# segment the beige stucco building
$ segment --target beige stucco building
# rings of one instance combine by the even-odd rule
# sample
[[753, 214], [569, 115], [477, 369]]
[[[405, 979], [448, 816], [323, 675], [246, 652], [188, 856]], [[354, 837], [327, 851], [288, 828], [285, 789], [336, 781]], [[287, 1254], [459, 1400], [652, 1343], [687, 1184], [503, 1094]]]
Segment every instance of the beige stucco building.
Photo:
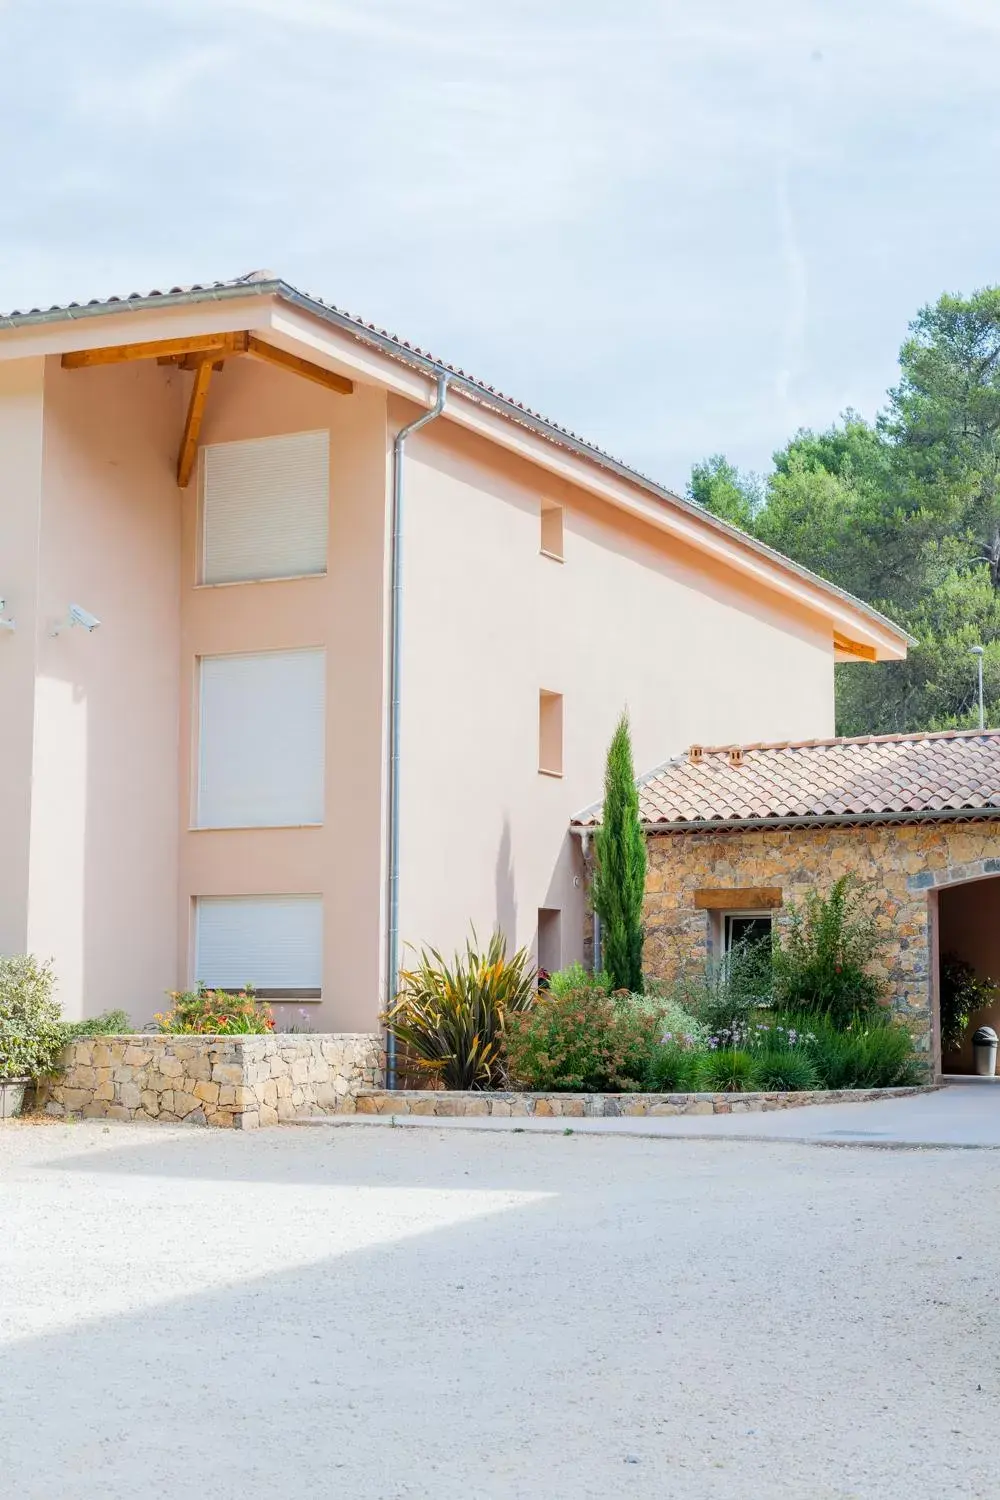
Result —
[[834, 660], [902, 657], [906, 638], [887, 620], [526, 409], [395, 339], [262, 274], [239, 282], [0, 318], [0, 618], [0, 829], [0, 951], [52, 956], [68, 1016], [121, 1006], [141, 1025], [176, 985], [253, 983], [320, 1029], [371, 1029], [402, 943], [450, 947], [497, 924], [551, 967], [582, 953], [585, 910], [581, 853], [567, 822], [600, 783], [605, 748], [619, 710], [628, 705], [640, 765], [697, 741], [794, 738], [832, 733]]

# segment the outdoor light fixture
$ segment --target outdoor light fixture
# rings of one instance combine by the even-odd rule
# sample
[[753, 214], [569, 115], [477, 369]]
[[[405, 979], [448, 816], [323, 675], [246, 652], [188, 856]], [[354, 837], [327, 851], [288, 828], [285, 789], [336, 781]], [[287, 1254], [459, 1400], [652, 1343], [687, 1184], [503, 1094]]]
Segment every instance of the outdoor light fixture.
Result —
[[78, 604], [70, 603], [65, 621], [60, 622], [53, 626], [51, 633], [54, 637], [76, 625], [81, 626], [90, 634], [100, 626], [101, 621], [95, 616]]
[[3, 611], [5, 607], [5, 600], [0, 596], [0, 630], [10, 632], [14, 632], [16, 628], [16, 623], [14, 619], [3, 618]]
[[983, 681], [983, 664], [984, 648], [980, 645], [976, 645], [969, 648], [971, 654], [977, 657], [978, 669], [978, 695], [979, 729], [984, 730], [985, 724]]

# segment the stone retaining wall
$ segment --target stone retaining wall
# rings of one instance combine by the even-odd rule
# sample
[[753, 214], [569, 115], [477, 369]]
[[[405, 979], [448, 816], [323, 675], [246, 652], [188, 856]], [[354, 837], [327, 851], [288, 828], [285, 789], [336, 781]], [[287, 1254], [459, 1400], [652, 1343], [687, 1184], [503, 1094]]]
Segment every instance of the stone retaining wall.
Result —
[[318, 1115], [353, 1112], [358, 1091], [383, 1084], [382, 1038], [375, 1034], [296, 1035], [280, 1034], [237, 1036], [139, 1035], [86, 1038], [71, 1043], [62, 1053], [62, 1072], [39, 1087], [37, 1102], [49, 1115], [193, 1123], [247, 1130]]
[[418, 1115], [441, 1117], [478, 1116], [509, 1117], [634, 1117], [755, 1113], [839, 1102], [861, 1102], [900, 1097], [934, 1091], [934, 1084], [900, 1088], [779, 1093], [657, 1094], [602, 1094], [426, 1091], [367, 1089], [357, 1095], [355, 1113], [403, 1116]]

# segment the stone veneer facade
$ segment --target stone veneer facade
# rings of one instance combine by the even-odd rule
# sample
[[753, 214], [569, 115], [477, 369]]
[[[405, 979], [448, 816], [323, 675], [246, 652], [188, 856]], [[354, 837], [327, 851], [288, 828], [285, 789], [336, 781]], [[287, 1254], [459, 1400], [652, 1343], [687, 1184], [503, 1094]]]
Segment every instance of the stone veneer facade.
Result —
[[[669, 981], [715, 954], [719, 930], [713, 912], [695, 907], [695, 891], [763, 887], [780, 887], [784, 909], [790, 900], [801, 901], [810, 890], [826, 892], [837, 877], [852, 872], [871, 885], [877, 903], [877, 921], [886, 938], [885, 972], [892, 1004], [911, 1029], [917, 1049], [926, 1053], [936, 1072], [939, 1067], [936, 1012], [936, 893], [940, 887], [1000, 874], [1000, 824], [1000, 820], [964, 823], [860, 825], [840, 828], [812, 827], [650, 835], [645, 918], [646, 924], [645, 967], [649, 975]], [[784, 910], [778, 907], [772, 914], [780, 926]]]
[[384, 1078], [382, 1038], [376, 1034], [297, 1035], [277, 1034], [236, 1036], [138, 1035], [83, 1038], [68, 1045], [61, 1058], [63, 1071], [39, 1087], [37, 1103], [50, 1115], [193, 1123], [246, 1130], [320, 1115], [353, 1112], [359, 1090], [381, 1086]]

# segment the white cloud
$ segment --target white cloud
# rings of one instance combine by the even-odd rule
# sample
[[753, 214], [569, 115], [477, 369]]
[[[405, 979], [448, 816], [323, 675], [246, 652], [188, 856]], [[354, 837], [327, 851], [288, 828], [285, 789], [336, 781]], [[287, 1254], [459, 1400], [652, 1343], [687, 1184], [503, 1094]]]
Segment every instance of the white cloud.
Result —
[[642, 0], [612, 13], [604, 0], [507, 0], [503, 6], [472, 6], [461, 0], [179, 0], [50, 0], [44, 35], [33, 0], [15, 0], [0, 18], [0, 42], [21, 61], [0, 98], [2, 307], [229, 275], [262, 264], [449, 356], [680, 487], [692, 459], [718, 448], [757, 468], [798, 422], [831, 422], [846, 398], [867, 411], [878, 405], [909, 316], [940, 291], [991, 280], [1000, 216], [988, 193], [1000, 127], [991, 0], [699, 0]]

